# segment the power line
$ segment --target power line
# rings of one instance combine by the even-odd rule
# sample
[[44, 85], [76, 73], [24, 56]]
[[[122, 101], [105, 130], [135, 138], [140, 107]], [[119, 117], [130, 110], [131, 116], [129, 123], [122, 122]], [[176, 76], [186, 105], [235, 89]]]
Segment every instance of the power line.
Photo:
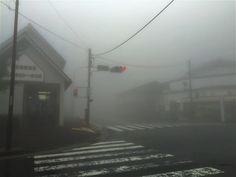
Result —
[[98, 53], [93, 55], [98, 56], [104, 55], [113, 51], [117, 49], [126, 43], [133, 38], [144, 29], [152, 22], [167, 9], [174, 1], [175, 0], [172, 0], [159, 12], [150, 20], [143, 26], [137, 31], [127, 39], [114, 47], [104, 52]]
[[176, 67], [177, 66], [183, 66], [183, 63], [187, 62], [186, 61], [173, 64], [165, 65], [140, 65], [134, 64], [123, 62], [121, 62], [117, 61], [102, 57], [98, 56], [100, 57], [97, 57], [95, 58], [103, 61], [107, 63], [110, 62], [108, 63], [113, 63], [123, 65], [132, 67], [136, 68], [149, 69], [156, 69], [160, 68], [160, 69]]
[[[31, 23], [36, 25], [45, 31], [53, 35], [59, 39], [72, 45], [78, 48], [85, 50], [87, 50], [87, 49], [70, 40], [54, 32], [42, 25], [28, 17], [22, 13], [20, 12], [18, 12], [18, 14], [27, 20], [31, 22]], [[2, 1], [0, 1], [0, 3], [6, 7], [11, 11], [15, 11], [15, 9], [11, 7], [7, 4]]]
[[65, 27], [66, 25], [68, 29], [73, 33], [76, 38], [84, 43], [85, 43], [80, 37], [76, 31], [75, 33], [75, 31], [67, 21], [61, 14], [58, 9], [54, 6], [51, 0], [48, 0], [48, 2], [51, 7], [55, 12], [60, 20], [64, 23]]

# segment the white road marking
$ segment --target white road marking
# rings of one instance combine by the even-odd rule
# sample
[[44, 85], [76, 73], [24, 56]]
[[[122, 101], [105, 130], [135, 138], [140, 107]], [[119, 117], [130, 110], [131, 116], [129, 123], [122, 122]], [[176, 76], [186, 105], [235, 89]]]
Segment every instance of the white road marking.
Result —
[[221, 174], [219, 173], [224, 173], [223, 171], [210, 167], [206, 167], [202, 168], [198, 168], [187, 170], [180, 171], [176, 171], [164, 173], [157, 174], [145, 176], [142, 177], [174, 177], [172, 176], [177, 177], [184, 177], [188, 176], [199, 177], [212, 175]]
[[134, 126], [144, 129], [148, 129], [152, 127], [141, 126], [143, 125], [138, 124], [134, 124]]
[[48, 159], [39, 160], [35, 160], [34, 163], [36, 165], [44, 164], [57, 163], [80, 160], [86, 160], [100, 158], [114, 157], [121, 156], [130, 155], [145, 154], [149, 154], [155, 152], [152, 150], [137, 150], [133, 151], [133, 150], [131, 151], [117, 152], [101, 154], [90, 155], [80, 156], [82, 155], [76, 156], [72, 156], [56, 158]]
[[164, 128], [163, 125], [155, 125], [156, 128]]
[[78, 150], [76, 151], [81, 150], [88, 150], [93, 149], [106, 148], [115, 147], [130, 146], [134, 145], [134, 143], [121, 143], [117, 144], [109, 144], [103, 145], [91, 146], [87, 147], [73, 148], [67, 151], [71, 151], [72, 150], [73, 151]]
[[119, 126], [115, 126], [121, 129], [130, 131], [134, 131], [134, 129], [126, 127], [127, 126], [117, 125]]
[[110, 126], [106, 128], [113, 130], [114, 131], [120, 132], [122, 132], [124, 131], [120, 129], [112, 126]]
[[[160, 167], [160, 164], [152, 163], [142, 163], [144, 164], [134, 165], [126, 165], [115, 167], [110, 167], [97, 170], [89, 170], [83, 171], [81, 170], [75, 171], [69, 174], [67, 173], [59, 173], [51, 175], [43, 176], [39, 176], [42, 177], [63, 177], [67, 176], [74, 177], [85, 177], [94, 176], [101, 175], [99, 176], [105, 175], [120, 174], [118, 173], [130, 172], [139, 170], [143, 170], [151, 168], [155, 168]], [[184, 162], [176, 162], [170, 165], [174, 165], [179, 163], [183, 163]], [[164, 166], [169, 166], [169, 164], [165, 164]], [[189, 163], [190, 162], [186, 162], [184, 163]]]
[[134, 125], [145, 128], [146, 129], [150, 129], [155, 128], [153, 126], [140, 124], [134, 124]]
[[34, 170], [36, 172], [50, 171], [55, 170], [59, 170], [63, 169], [80, 167], [91, 166], [101, 165], [108, 164], [113, 164], [129, 162], [139, 161], [155, 159], [165, 158], [169, 157], [173, 157], [173, 155], [169, 154], [149, 154], [151, 155], [146, 155], [134, 156], [118, 158], [102, 160], [98, 160], [87, 162], [83, 162], [64, 164], [49, 166], [48, 164], [47, 166], [35, 167]]
[[168, 128], [170, 127], [173, 127], [173, 125], [165, 125], [163, 126]]
[[34, 156], [34, 159], [47, 158], [56, 157], [60, 157], [72, 155], [78, 155], [94, 153], [103, 152], [120, 151], [124, 150], [137, 149], [143, 148], [143, 146], [139, 145], [135, 145], [137, 146], [120, 147], [114, 148], [101, 149], [95, 150], [79, 151], [68, 152], [60, 153], [50, 154], [38, 155]]
[[107, 141], [91, 144], [94, 145], [99, 145], [112, 144], [120, 143], [124, 143], [126, 141], [121, 140], [119, 141]]
[[146, 128], [142, 128], [134, 125], [129, 125], [126, 127], [135, 129], [140, 130], [142, 130]]
[[63, 177], [67, 176], [74, 177], [84, 177], [95, 176], [100, 175], [100, 176], [104, 175], [117, 173], [128, 172], [144, 169], [159, 167], [159, 165], [154, 163], [144, 163], [146, 164], [136, 165], [125, 165], [117, 167], [103, 168], [104, 169], [95, 170], [91, 170], [83, 171], [81, 170], [70, 173], [71, 174], [65, 173], [61, 173], [49, 175], [37, 176], [40, 177]]

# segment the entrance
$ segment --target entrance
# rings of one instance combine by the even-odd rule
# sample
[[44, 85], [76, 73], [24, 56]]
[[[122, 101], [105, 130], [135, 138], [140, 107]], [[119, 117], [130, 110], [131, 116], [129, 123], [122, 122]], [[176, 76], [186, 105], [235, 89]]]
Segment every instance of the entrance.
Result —
[[55, 84], [33, 83], [29, 83], [31, 84], [25, 84], [24, 95], [24, 114], [26, 119], [26, 123], [30, 126], [55, 126], [58, 124], [59, 114], [59, 85]]

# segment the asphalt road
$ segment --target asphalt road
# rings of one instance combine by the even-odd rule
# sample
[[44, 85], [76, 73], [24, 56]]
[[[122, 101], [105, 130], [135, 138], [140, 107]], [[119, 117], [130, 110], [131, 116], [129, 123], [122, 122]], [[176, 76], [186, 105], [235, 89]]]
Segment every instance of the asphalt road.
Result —
[[106, 139], [86, 147], [75, 147], [49, 153], [36, 155], [33, 157], [29, 157], [13, 159], [8, 161], [4, 160], [0, 160], [1, 171], [0, 176], [56, 176], [105, 176], [109, 177], [118, 176], [131, 176], [164, 177], [175, 176], [180, 177], [184, 176], [189, 177], [207, 176], [226, 177], [236, 177], [236, 125], [222, 124], [201, 124], [197, 125], [193, 124], [180, 125], [138, 124], [122, 125], [109, 127], [105, 128]]
[[120, 133], [114, 133], [111, 139], [125, 139], [132, 142], [143, 145], [147, 148], [156, 149], [162, 152], [167, 153], [173, 154], [179, 159], [191, 160], [193, 162], [192, 169], [195, 166], [212, 166], [225, 172], [221, 175], [212, 175], [217, 176], [236, 177], [236, 124], [191, 124], [185, 126], [171, 127], [148, 129], [144, 131], [140, 131]]

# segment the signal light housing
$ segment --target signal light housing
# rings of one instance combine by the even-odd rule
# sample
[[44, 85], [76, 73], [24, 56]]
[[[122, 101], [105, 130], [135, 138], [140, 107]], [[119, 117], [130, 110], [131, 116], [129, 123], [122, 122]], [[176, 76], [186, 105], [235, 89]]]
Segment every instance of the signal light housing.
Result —
[[111, 72], [122, 73], [126, 71], [127, 69], [127, 67], [125, 66], [115, 66], [111, 68], [110, 71]]

